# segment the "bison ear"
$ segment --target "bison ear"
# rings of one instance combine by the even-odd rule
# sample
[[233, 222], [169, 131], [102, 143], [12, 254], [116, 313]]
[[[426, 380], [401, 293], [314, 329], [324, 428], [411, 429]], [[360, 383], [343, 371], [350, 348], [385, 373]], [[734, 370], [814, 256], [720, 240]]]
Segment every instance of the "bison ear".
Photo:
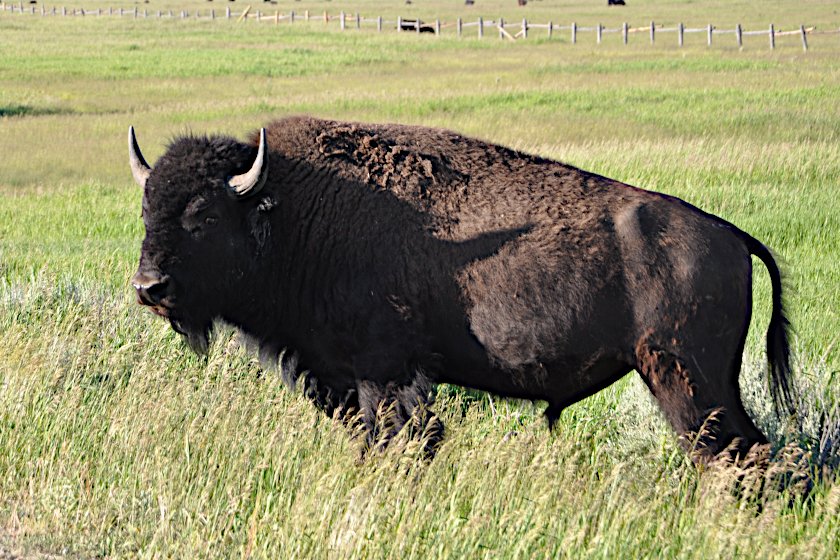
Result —
[[248, 221], [253, 239], [256, 243], [258, 253], [263, 250], [270, 235], [271, 227], [269, 214], [277, 204], [275, 200], [269, 196], [261, 200], [259, 204], [253, 208], [248, 216]]
[[128, 134], [129, 162], [133, 177], [136, 183], [143, 189], [151, 172], [151, 168], [144, 159], [137, 143], [133, 126], [129, 126]]
[[268, 173], [269, 167], [266, 155], [266, 128], [260, 129], [260, 139], [258, 151], [256, 158], [251, 168], [246, 173], [229, 178], [228, 183], [237, 196], [243, 197], [253, 195], [259, 192], [263, 187], [268, 177]]

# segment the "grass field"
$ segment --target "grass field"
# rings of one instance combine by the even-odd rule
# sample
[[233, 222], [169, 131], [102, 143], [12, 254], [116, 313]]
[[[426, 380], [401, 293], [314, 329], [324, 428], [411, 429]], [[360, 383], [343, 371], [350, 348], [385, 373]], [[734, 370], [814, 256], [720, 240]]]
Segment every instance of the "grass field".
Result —
[[[675, 195], [737, 224], [773, 248], [786, 266], [804, 432], [786, 439], [817, 437], [837, 419], [840, 301], [840, 36], [814, 36], [805, 55], [797, 37], [780, 38], [772, 52], [763, 37], [747, 41], [743, 51], [722, 42], [709, 49], [699, 35], [678, 50], [676, 40], [622, 44], [614, 35], [598, 46], [592, 37], [573, 46], [565, 36], [516, 42], [337, 31], [337, 27], [101, 18], [46, 18], [0, 12], [0, 557], [303, 558], [780, 557], [834, 558], [840, 555], [840, 484], [830, 472], [803, 501], [794, 487], [757, 496], [760, 472], [748, 471], [741, 496], [730, 491], [738, 470], [724, 467], [699, 473], [684, 455], [636, 374], [565, 411], [554, 434], [546, 431], [539, 404], [501, 401], [443, 386], [435, 407], [448, 427], [447, 438], [436, 460], [426, 464], [411, 441], [359, 463], [354, 441], [240, 349], [230, 331], [218, 335], [207, 358], [193, 356], [168, 326], [137, 307], [127, 281], [136, 266], [142, 232], [140, 197], [127, 166], [125, 131], [133, 123], [147, 159], [154, 161], [173, 137], [186, 131], [243, 135], [276, 116], [303, 113], [343, 119], [441, 126], [569, 163], [640, 186]], [[839, 27], [836, 2], [635, 1], [622, 12], [594, 2], [534, 1], [522, 12], [511, 2], [478, 2], [474, 14], [611, 25], [624, 21], [730, 25]], [[785, 429], [774, 420], [763, 374], [763, 335], [769, 315], [769, 281], [756, 266], [754, 316], [742, 376], [744, 398], [758, 423], [781, 445]], [[449, 18], [467, 14], [461, 2], [288, 2], [269, 8]], [[204, 1], [152, 0], [147, 9], [212, 6]], [[68, 0], [64, 5], [96, 7], [96, 3]]]

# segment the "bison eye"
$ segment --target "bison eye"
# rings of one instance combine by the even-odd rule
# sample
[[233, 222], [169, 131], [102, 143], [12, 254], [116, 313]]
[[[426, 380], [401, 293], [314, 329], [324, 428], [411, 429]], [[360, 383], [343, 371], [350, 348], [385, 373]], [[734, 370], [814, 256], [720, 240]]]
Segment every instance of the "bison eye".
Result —
[[204, 220], [204, 224], [208, 226], [215, 226], [218, 220], [215, 216], [206, 216]]

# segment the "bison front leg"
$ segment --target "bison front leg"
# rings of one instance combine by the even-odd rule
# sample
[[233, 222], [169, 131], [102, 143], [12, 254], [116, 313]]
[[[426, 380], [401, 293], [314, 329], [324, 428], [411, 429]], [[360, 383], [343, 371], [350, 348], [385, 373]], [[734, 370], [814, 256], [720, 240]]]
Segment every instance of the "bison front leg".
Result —
[[431, 384], [423, 375], [417, 375], [409, 384], [399, 384], [394, 382], [382, 383], [369, 380], [358, 381], [358, 395], [365, 440], [365, 451], [373, 449], [383, 450], [401, 430], [406, 429], [408, 437], [420, 441], [424, 455], [429, 458], [433, 457], [443, 437], [444, 431], [443, 422], [427, 408], [432, 404], [431, 393]]
[[352, 424], [353, 420], [359, 411], [359, 402], [356, 388], [332, 385], [325, 383], [313, 374], [308, 374], [304, 380], [303, 394], [320, 410], [328, 416], [342, 421], [347, 425]]

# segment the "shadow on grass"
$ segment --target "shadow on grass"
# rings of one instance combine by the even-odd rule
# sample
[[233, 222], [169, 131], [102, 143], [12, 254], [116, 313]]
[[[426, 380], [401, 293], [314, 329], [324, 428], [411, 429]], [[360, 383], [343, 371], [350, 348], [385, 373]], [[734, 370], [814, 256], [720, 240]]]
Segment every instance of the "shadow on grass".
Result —
[[53, 107], [35, 107], [27, 105], [0, 105], [0, 118], [5, 117], [15, 117], [38, 116], [66, 114], [72, 114], [74, 111], [70, 109]]

